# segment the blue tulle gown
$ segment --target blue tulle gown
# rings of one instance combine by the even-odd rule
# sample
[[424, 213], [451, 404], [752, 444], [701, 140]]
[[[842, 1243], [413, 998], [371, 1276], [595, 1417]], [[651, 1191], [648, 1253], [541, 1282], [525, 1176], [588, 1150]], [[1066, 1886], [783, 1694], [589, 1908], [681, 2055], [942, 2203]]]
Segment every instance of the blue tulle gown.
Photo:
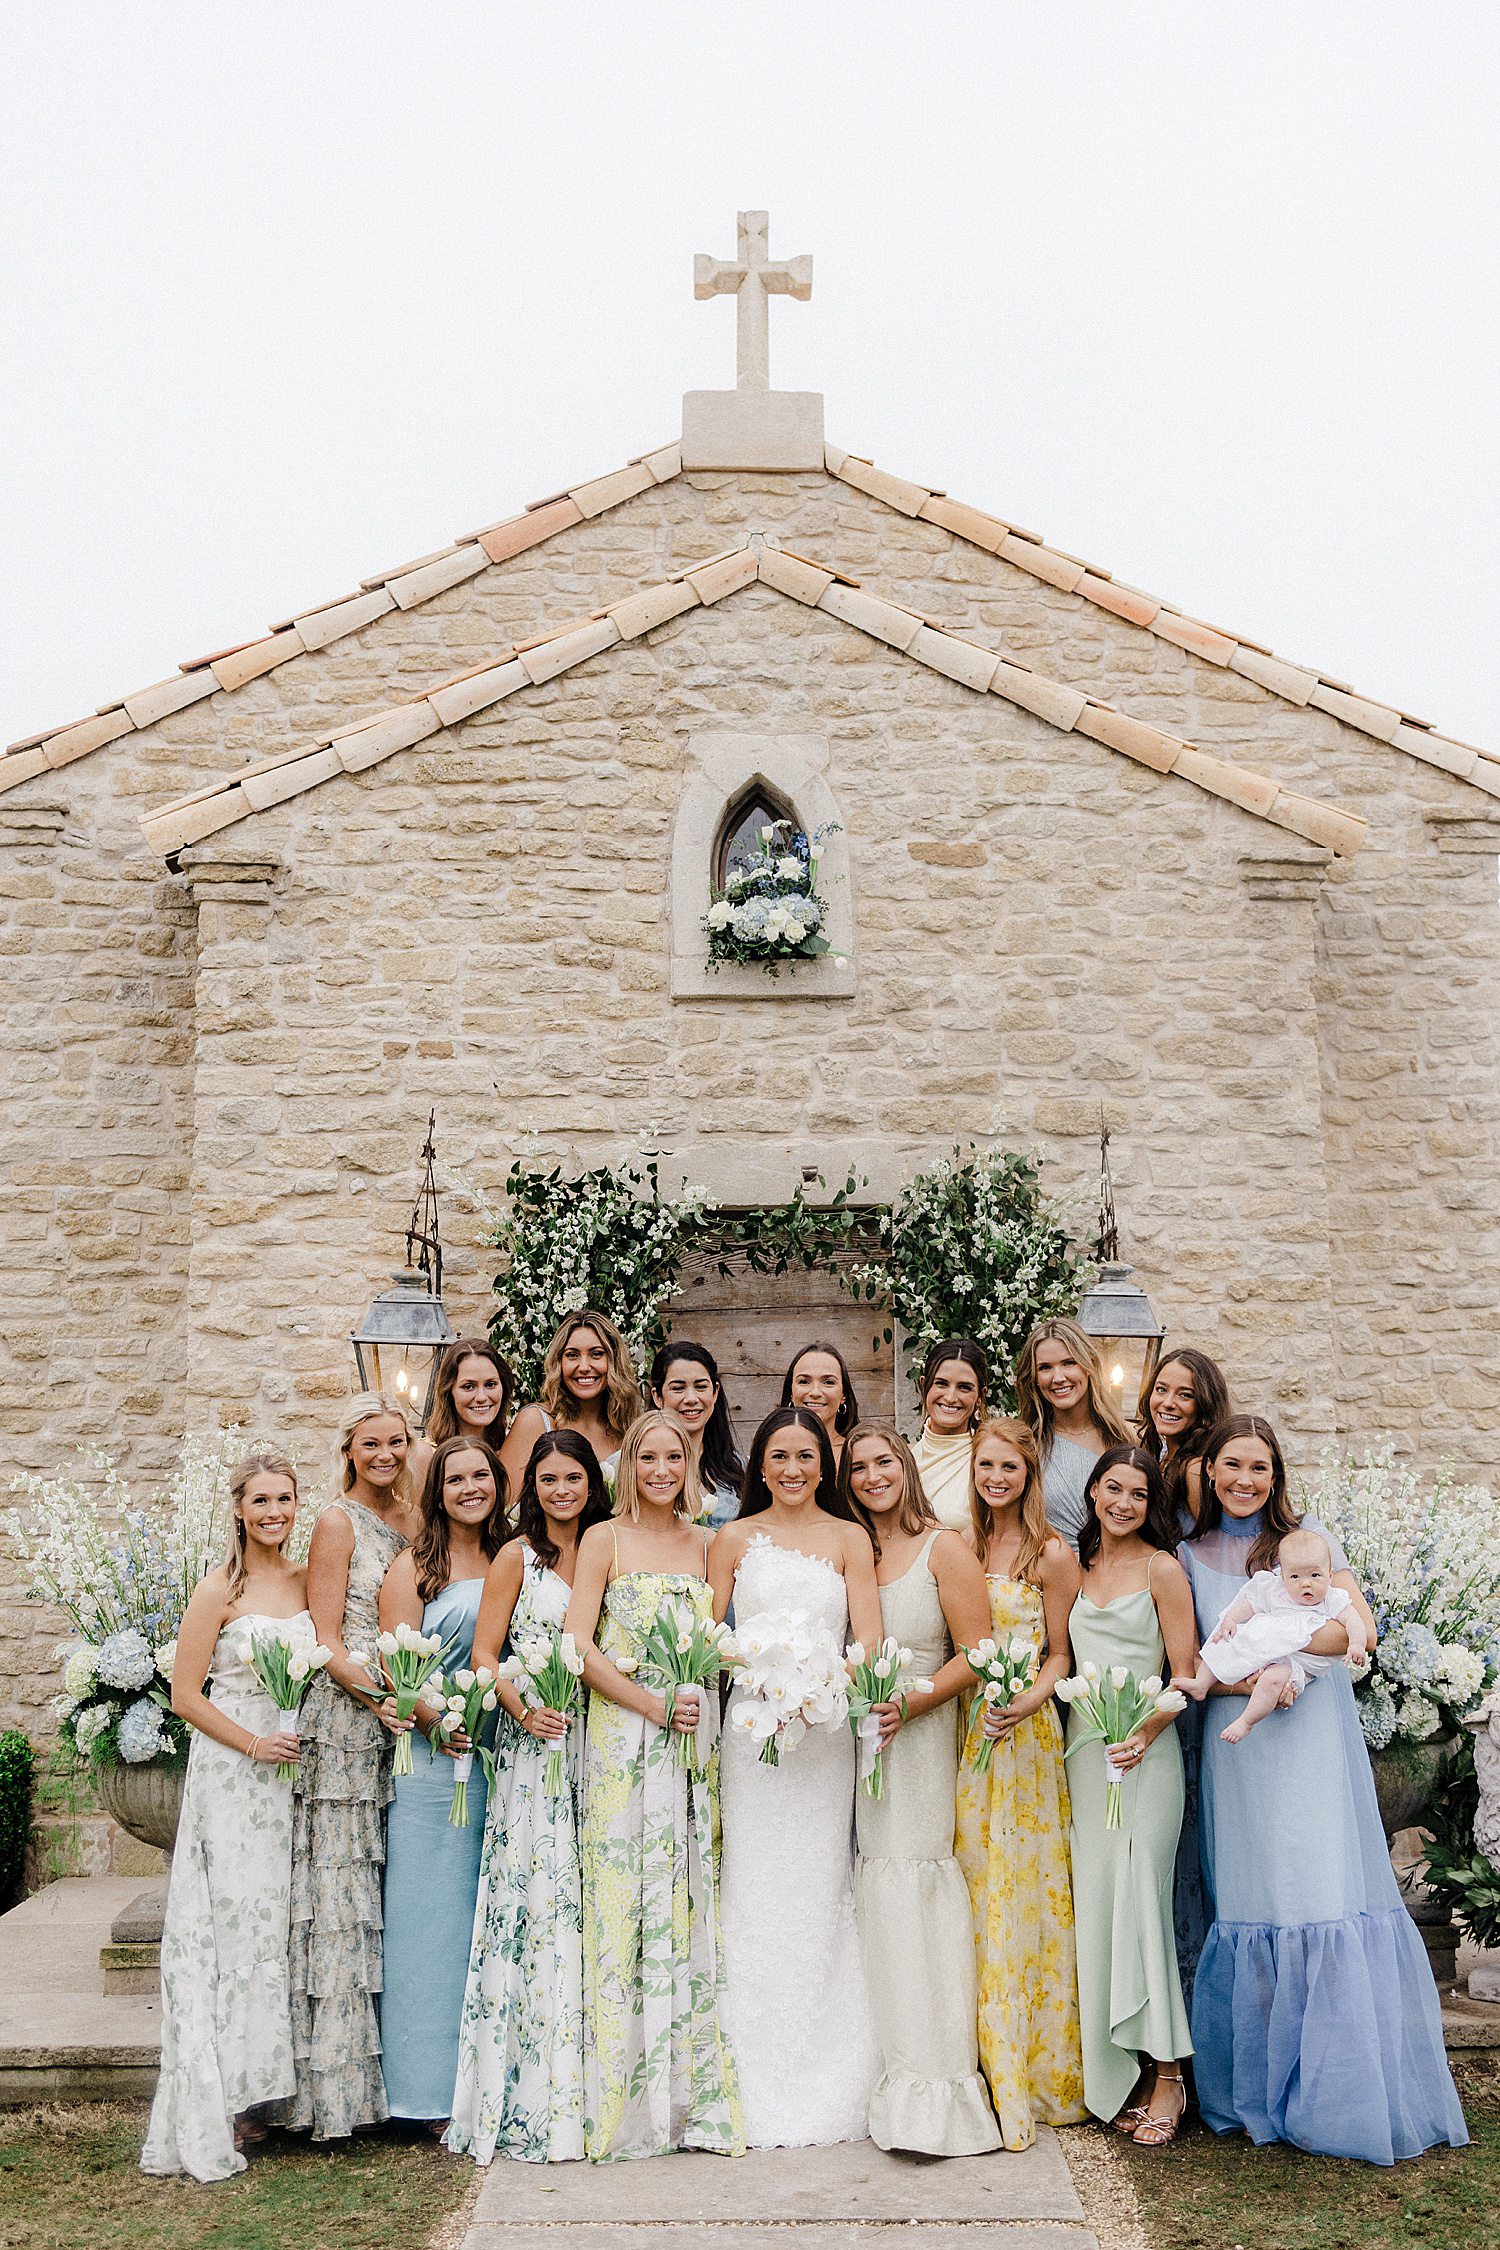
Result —
[[[1281, 2140], [1311, 2151], [1387, 2164], [1439, 2144], [1464, 2145], [1468, 2137], [1444, 2050], [1437, 1992], [1423, 1943], [1400, 1898], [1390, 1864], [1348, 1669], [1341, 1665], [1312, 1680], [1291, 1709], [1273, 1713], [1236, 1746], [1220, 1741], [1219, 1730], [1242, 1706], [1218, 1697], [1204, 1704], [1199, 1809], [1202, 1868], [1212, 1920], [1194, 1981], [1192, 2015], [1196, 2085], [1203, 2117], [1219, 2133], [1242, 2128], [1257, 2144]], [[1220, 1529], [1178, 1550], [1191, 1578], [1200, 1636], [1205, 1638], [1246, 1581], [1245, 1561], [1261, 1521], [1225, 1518]], [[1347, 1565], [1332, 1540], [1336, 1569]]]
[[[469, 1826], [460, 1829], [449, 1824], [455, 1777], [452, 1758], [430, 1754], [424, 1738], [413, 1740], [413, 1772], [397, 1780], [388, 1819], [384, 1914], [384, 1985], [380, 2011], [383, 2066], [390, 2115], [440, 2121], [451, 2116], [457, 2070], [459, 2035], [486, 1819], [486, 1788], [482, 1764], [476, 1756], [468, 1788]], [[445, 1673], [468, 1667], [484, 1579], [457, 1580], [426, 1604], [421, 1631], [443, 1635]]]

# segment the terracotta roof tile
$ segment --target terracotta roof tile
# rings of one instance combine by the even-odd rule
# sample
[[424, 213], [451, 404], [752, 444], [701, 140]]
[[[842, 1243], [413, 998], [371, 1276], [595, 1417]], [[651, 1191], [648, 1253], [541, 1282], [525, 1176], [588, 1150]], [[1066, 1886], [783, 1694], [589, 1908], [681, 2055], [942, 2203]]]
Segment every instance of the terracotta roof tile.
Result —
[[218, 684], [212, 670], [193, 670], [140, 690], [126, 698], [123, 707], [133, 727], [143, 728], [198, 701], [214, 692]]
[[300, 634], [295, 626], [251, 644], [213, 664], [211, 670], [220, 687], [229, 690], [240, 687], [274, 669], [295, 655], [307, 653]]
[[532, 510], [480, 534], [479, 541], [492, 563], [500, 563], [583, 521], [583, 513], [575, 501], [566, 494], [539, 509]]

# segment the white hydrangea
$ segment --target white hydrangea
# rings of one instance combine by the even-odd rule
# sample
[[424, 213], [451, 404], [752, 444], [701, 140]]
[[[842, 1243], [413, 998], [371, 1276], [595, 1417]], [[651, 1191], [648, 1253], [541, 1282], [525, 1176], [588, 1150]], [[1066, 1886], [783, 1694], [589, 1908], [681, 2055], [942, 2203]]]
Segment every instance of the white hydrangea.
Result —
[[1483, 1689], [1487, 1664], [1482, 1653], [1459, 1644], [1450, 1644], [1443, 1649], [1438, 1668], [1436, 1686], [1442, 1700], [1460, 1706], [1465, 1705]]
[[1397, 1706], [1396, 1715], [1397, 1732], [1403, 1739], [1415, 1741], [1425, 1740], [1438, 1730], [1441, 1714], [1437, 1705], [1424, 1695], [1414, 1692], [1403, 1697]]
[[80, 1752], [86, 1754], [108, 1726], [112, 1715], [110, 1707], [106, 1704], [96, 1704], [79, 1714], [73, 1725], [74, 1740]]
[[64, 1694], [75, 1703], [84, 1702], [93, 1692], [97, 1682], [96, 1661], [97, 1650], [86, 1644], [73, 1648], [67, 1657], [64, 1668]]

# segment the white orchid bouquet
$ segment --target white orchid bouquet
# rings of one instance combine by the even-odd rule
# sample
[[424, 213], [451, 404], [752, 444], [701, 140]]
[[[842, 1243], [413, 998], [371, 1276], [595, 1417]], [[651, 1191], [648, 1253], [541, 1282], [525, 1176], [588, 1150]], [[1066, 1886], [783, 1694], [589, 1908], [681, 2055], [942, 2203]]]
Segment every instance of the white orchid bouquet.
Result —
[[[237, 1638], [237, 1652], [256, 1677], [280, 1714], [296, 1714], [315, 1674], [329, 1664], [332, 1651], [312, 1638], [310, 1629], [297, 1630], [294, 1619], [281, 1624], [258, 1620], [253, 1624], [245, 1620]], [[282, 1781], [292, 1780], [297, 1769], [291, 1762], [279, 1761], [275, 1772]]]
[[877, 1800], [884, 1796], [884, 1752], [878, 1747], [879, 1721], [872, 1716], [877, 1705], [888, 1702], [900, 1702], [904, 1716], [909, 1695], [932, 1693], [933, 1681], [912, 1676], [913, 1652], [888, 1635], [869, 1653], [860, 1642], [851, 1642], [846, 1653], [849, 1675], [846, 1692], [849, 1719], [859, 1753], [860, 1785], [866, 1794]]
[[1065, 1758], [1090, 1741], [1104, 1741], [1107, 1777], [1105, 1829], [1119, 1829], [1122, 1824], [1121, 1789], [1122, 1772], [1114, 1754], [1150, 1718], [1158, 1713], [1176, 1717], [1187, 1705], [1182, 1692], [1166, 1687], [1157, 1675], [1138, 1680], [1129, 1668], [1116, 1665], [1105, 1671], [1089, 1661], [1078, 1674], [1059, 1683], [1056, 1692], [1062, 1702], [1077, 1707], [1087, 1724], [1066, 1747]]
[[[490, 1667], [456, 1669], [445, 1685], [444, 1706], [434, 1731], [445, 1741], [462, 1732], [471, 1748], [454, 1753], [454, 1791], [448, 1816], [449, 1824], [461, 1828], [469, 1825], [468, 1785], [472, 1775], [475, 1750], [486, 1716], [495, 1710], [497, 1703], [497, 1675]], [[490, 1771], [491, 1761], [485, 1756], [486, 1773]]]
[[[365, 1669], [376, 1690], [375, 1701], [384, 1701], [388, 1694], [394, 1695], [398, 1719], [411, 1721], [426, 1689], [441, 1697], [443, 1690], [439, 1667], [445, 1644], [441, 1634], [424, 1635], [404, 1621], [393, 1630], [379, 1635], [373, 1660], [361, 1652], [349, 1651], [351, 1662]], [[412, 1774], [411, 1736], [409, 1731], [398, 1734], [392, 1771], [397, 1779]]]
[[[521, 1698], [530, 1708], [550, 1710], [570, 1719], [581, 1692], [584, 1658], [573, 1635], [556, 1629], [529, 1637], [514, 1644], [513, 1654], [501, 1664], [499, 1676], [514, 1683]], [[544, 1776], [544, 1795], [550, 1799], [563, 1796], [568, 1783], [561, 1739], [550, 1749]]]
[[703, 1770], [702, 1744], [709, 1713], [708, 1689], [724, 1669], [726, 1648], [734, 1646], [728, 1627], [700, 1617], [683, 1599], [669, 1596], [662, 1604], [646, 1636], [638, 1664], [639, 1673], [665, 1697], [667, 1728], [672, 1726], [678, 1691], [684, 1687], [698, 1689], [699, 1720], [694, 1732], [674, 1734], [677, 1761], [695, 1776]]
[[703, 923], [709, 938], [709, 967], [730, 963], [757, 965], [776, 978], [781, 963], [824, 956], [832, 950], [823, 932], [827, 909], [817, 887], [823, 839], [837, 830], [837, 824], [826, 824], [808, 835], [784, 820], [762, 826], [755, 850], [727, 873], [723, 890], [715, 889]]
[[1374, 1614], [1378, 1639], [1370, 1659], [1357, 1668], [1357, 1708], [1367, 1744], [1373, 1750], [1451, 1732], [1478, 1708], [1487, 1690], [1500, 1681], [1500, 1506], [1488, 1488], [1457, 1483], [1448, 1470], [1439, 1470], [1426, 1489], [1416, 1470], [1397, 1469], [1391, 1447], [1366, 1452], [1360, 1460], [1325, 1452], [1316, 1479], [1301, 1481], [1304, 1510], [1339, 1541]]
[[[1034, 1643], [1019, 1636], [998, 1640], [990, 1636], [962, 1650], [979, 1682], [982, 1701], [989, 1708], [1006, 1708], [1035, 1685], [1040, 1666], [1040, 1651]], [[970, 1763], [978, 1774], [989, 1773], [995, 1742], [982, 1732]]]
[[803, 1739], [810, 1727], [842, 1724], [848, 1714], [847, 1676], [841, 1653], [831, 1633], [802, 1611], [762, 1615], [734, 1633], [727, 1659], [734, 1665], [739, 1696], [731, 1711], [729, 1723], [759, 1745], [759, 1761], [774, 1766]]

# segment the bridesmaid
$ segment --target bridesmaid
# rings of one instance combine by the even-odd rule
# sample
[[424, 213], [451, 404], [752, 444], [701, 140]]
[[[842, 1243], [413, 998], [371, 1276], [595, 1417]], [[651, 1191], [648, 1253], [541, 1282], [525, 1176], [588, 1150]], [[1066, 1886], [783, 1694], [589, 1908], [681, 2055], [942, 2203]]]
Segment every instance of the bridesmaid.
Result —
[[641, 1409], [641, 1388], [638, 1372], [619, 1328], [601, 1313], [585, 1309], [567, 1316], [552, 1338], [544, 1358], [539, 1400], [520, 1409], [499, 1452], [510, 1487], [517, 1487], [538, 1437], [554, 1428], [575, 1428], [593, 1447], [606, 1474], [613, 1470], [626, 1431]]
[[[469, 1783], [470, 1823], [457, 1828], [448, 1820], [455, 1785], [452, 1757], [415, 1749], [412, 1770], [397, 1781], [388, 1819], [384, 1906], [384, 1987], [380, 2011], [384, 2079], [390, 2116], [428, 2121], [440, 2133], [449, 2119], [458, 2059], [459, 2031], [478, 1885], [487, 1798], [480, 1760]], [[503, 1470], [488, 1444], [459, 1435], [443, 1441], [432, 1456], [420, 1499], [420, 1527], [411, 1545], [393, 1560], [379, 1594], [379, 1622], [383, 1633], [404, 1624], [443, 1641], [442, 1673], [468, 1670], [486, 1572], [506, 1537]], [[416, 1725], [430, 1735], [441, 1713], [436, 1699], [426, 1699], [417, 1707]], [[468, 1747], [467, 1738], [453, 1739], [452, 1751]]]
[[837, 1466], [849, 1431], [861, 1418], [850, 1371], [842, 1353], [830, 1342], [814, 1342], [801, 1348], [785, 1370], [780, 1406], [809, 1409], [824, 1425]]
[[[1186, 2107], [1181, 2062], [1192, 2051], [1173, 1943], [1172, 1881], [1183, 1802], [1182, 1761], [1172, 1718], [1158, 1713], [1146, 1721], [1115, 1754], [1123, 1773], [1123, 1827], [1105, 1828], [1107, 1776], [1103, 1743], [1086, 1741], [1073, 1757], [1071, 1844], [1085, 2097], [1089, 2109], [1147, 2148], [1173, 2140]], [[1197, 1645], [1189, 1580], [1172, 1553], [1177, 1539], [1158, 1465], [1144, 1449], [1124, 1445], [1103, 1452], [1087, 1482], [1088, 1515], [1080, 1537], [1081, 1587], [1071, 1611], [1070, 1632], [1075, 1665], [1125, 1666], [1140, 1680], [1186, 1670], [1195, 1661]], [[1070, 1739], [1086, 1731], [1076, 1708], [1067, 1722]]]
[[[541, 2163], [581, 2158], [584, 2153], [582, 1910], [578, 1809], [582, 1765], [581, 1720], [526, 1706], [513, 1683], [503, 1680], [491, 1788], [460, 2033], [457, 2082], [446, 2146], [487, 2165], [495, 2156]], [[527, 1465], [517, 1505], [518, 1536], [501, 1549], [487, 1575], [474, 1637], [473, 1662], [495, 1670], [509, 1636], [520, 1642], [562, 1629], [575, 1578], [580, 1539], [612, 1513], [597, 1456], [578, 1432], [543, 1433]], [[544, 1791], [545, 1764], [560, 1742], [565, 1746], [569, 1786], [556, 1798]]]
[[423, 1435], [414, 1441], [411, 1457], [412, 1474], [418, 1490], [423, 1485], [434, 1451], [453, 1436], [465, 1436], [498, 1452], [506, 1432], [513, 1378], [507, 1363], [487, 1340], [461, 1336], [443, 1351], [434, 1379], [432, 1404]]
[[[1337, 1663], [1239, 1744], [1223, 1743], [1216, 1722], [1203, 1727], [1201, 1838], [1204, 1875], [1214, 1915], [1194, 1986], [1195, 2077], [1203, 2119], [1217, 2134], [1243, 2129], [1256, 2144], [1282, 2140], [1309, 2151], [1387, 2165], [1436, 2145], [1463, 2146], [1469, 2139], [1447, 2062], [1436, 1989], [1424, 1947], [1394, 1880], [1348, 1669]], [[1255, 1571], [1271, 1567], [1277, 1540], [1296, 1524], [1276, 1432], [1258, 1416], [1230, 1415], [1210, 1434], [1204, 1449], [1204, 1502], [1197, 1526], [1181, 1549], [1205, 1634]], [[1358, 1602], [1373, 1646], [1374, 1618], [1336, 1540], [1309, 1518], [1330, 1544], [1334, 1582]], [[1338, 1655], [1336, 1622], [1313, 1636], [1313, 1653]]]
[[967, 1338], [940, 1339], [927, 1354], [921, 1381], [922, 1429], [913, 1451], [926, 1497], [937, 1520], [947, 1529], [967, 1533], [970, 1523], [970, 1492], [973, 1433], [985, 1415], [989, 1375], [987, 1355], [979, 1344]]
[[1197, 1520], [1201, 1498], [1202, 1453], [1206, 1436], [1231, 1409], [1229, 1387], [1222, 1371], [1210, 1357], [1192, 1347], [1178, 1347], [1160, 1362], [1139, 1421], [1140, 1443], [1158, 1455], [1172, 1515], [1184, 1528]]
[[962, 1652], [989, 1629], [983, 1572], [959, 1534], [940, 1525], [925, 1496], [912, 1451], [891, 1425], [864, 1421], [850, 1431], [839, 1473], [839, 1493], [873, 1545], [884, 1633], [911, 1649], [913, 1678], [931, 1681], [931, 1690], [882, 1713], [885, 1794], [878, 1799], [856, 1789], [857, 1897], [866, 1979], [883, 2066], [870, 2099], [869, 2136], [879, 2147], [939, 2156], [975, 2155], [998, 2149], [1001, 2139], [978, 2066], [974, 1928], [965, 1881], [953, 1854], [958, 1745], [955, 1698], [973, 1686], [973, 1673]]
[[[1071, 1809], [1054, 1688], [1068, 1670], [1070, 1612], [1080, 1583], [1076, 1560], [1045, 1519], [1039, 1458], [1030, 1429], [1017, 1419], [983, 1421], [974, 1438], [970, 1536], [986, 1576], [989, 1636], [1001, 1641], [1020, 1636], [1036, 1646], [1043, 1660], [1034, 1686], [1001, 1711], [975, 1698], [970, 1708], [965, 1756], [958, 1779], [957, 1855], [968, 1882], [978, 1940], [980, 2057], [1007, 2149], [1031, 2146], [1037, 2121], [1054, 2126], [1081, 2122], [1085, 2113], [1068, 1840]], [[987, 1775], [973, 1764], [986, 1737], [993, 1745]]]
[[393, 1697], [377, 1702], [361, 1657], [372, 1660], [378, 1632], [377, 1598], [386, 1570], [420, 1526], [408, 1475], [410, 1432], [404, 1412], [378, 1392], [351, 1398], [340, 1423], [341, 1493], [321, 1512], [312, 1535], [307, 1572], [308, 1605], [319, 1640], [332, 1654], [312, 1685], [301, 1711], [302, 1756], [294, 1789], [290, 1966], [296, 2090], [283, 2121], [320, 2139], [344, 2138], [388, 2115], [381, 2069], [377, 2006], [382, 1980], [382, 1874], [394, 1735], [410, 1725], [397, 1718]]
[[224, 2180], [245, 2169], [244, 2147], [265, 2139], [265, 2127], [247, 2113], [292, 2094], [294, 2083], [286, 1958], [291, 1864], [292, 1789], [274, 1770], [300, 1755], [296, 1718], [277, 1711], [242, 1654], [243, 1628], [274, 1621], [313, 1645], [303, 1572], [284, 1553], [296, 1516], [297, 1479], [290, 1459], [268, 1445], [254, 1445], [230, 1473], [232, 1518], [229, 1556], [194, 1590], [180, 1626], [172, 1679], [172, 1707], [193, 1729], [161, 1945], [162, 2063], [140, 2168], [159, 2177], [185, 2172], [201, 2182]]
[[[582, 1856], [586, 2049], [585, 2148], [590, 2160], [660, 2154], [677, 2147], [740, 2155], [744, 2140], [734, 2063], [718, 2026], [722, 1976], [717, 1897], [718, 1695], [709, 1695], [710, 1749], [701, 1775], [689, 1774], [670, 1737], [663, 1694], [632, 1676], [662, 1602], [683, 1601], [703, 1620], [713, 1615], [706, 1574], [709, 1534], [693, 1525], [692, 1439], [676, 1415], [651, 1409], [634, 1422], [622, 1447], [616, 1480], [614, 1521], [591, 1529], [581, 1541], [566, 1627], [586, 1654], [585, 1684], [592, 1690], [587, 1728]], [[677, 1695], [672, 1727], [682, 1734], [697, 1729], [700, 1697], [686, 1688]]]
[[736, 1449], [732, 1425], [715, 1358], [702, 1343], [676, 1339], [656, 1352], [649, 1377], [653, 1404], [677, 1414], [698, 1444], [697, 1471], [710, 1530], [717, 1530], [737, 1515], [745, 1467]]
[[1074, 1320], [1058, 1316], [1041, 1322], [1028, 1336], [1018, 1356], [1015, 1373], [1018, 1418], [1029, 1424], [1041, 1459], [1047, 1520], [1075, 1552], [1089, 1512], [1085, 1491], [1096, 1462], [1106, 1449], [1136, 1442], [1107, 1391], [1102, 1364], [1093, 1343]]

